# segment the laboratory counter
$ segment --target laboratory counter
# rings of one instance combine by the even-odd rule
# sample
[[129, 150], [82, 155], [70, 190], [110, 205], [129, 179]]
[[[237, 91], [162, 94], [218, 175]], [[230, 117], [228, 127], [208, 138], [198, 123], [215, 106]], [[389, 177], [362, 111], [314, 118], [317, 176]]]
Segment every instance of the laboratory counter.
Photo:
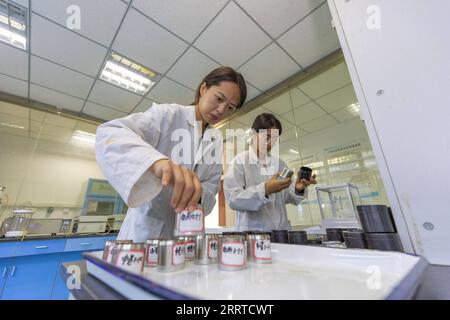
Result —
[[[103, 261], [102, 250], [83, 254], [84, 261], [75, 262], [81, 271], [80, 286], [71, 290], [71, 298], [78, 299], [157, 299], [244, 300], [303, 300], [366, 299], [371, 300], [426, 299], [432, 296], [434, 300], [449, 298], [448, 288], [444, 288], [442, 282], [450, 284], [450, 268], [430, 265], [423, 257], [400, 253], [371, 250], [339, 249], [310, 246], [299, 246], [274, 243], [272, 247], [272, 264], [257, 265], [249, 262], [244, 270], [234, 271], [221, 271], [216, 264], [198, 265], [190, 261], [184, 269], [171, 272], [162, 272], [155, 268], [145, 268], [143, 272], [133, 272]], [[62, 264], [60, 272], [63, 280], [67, 281], [73, 274], [66, 268], [75, 264]], [[372, 283], [373, 270], [376, 266], [382, 278], [379, 283]]]
[[119, 232], [112, 232], [108, 233], [98, 233], [80, 234], [76, 234], [54, 235], [33, 235], [22, 237], [10, 237], [8, 238], [4, 237], [0, 237], [0, 243], [3, 242], [20, 242], [25, 241], [42, 240], [65, 239], [77, 238], [94, 237], [117, 237], [118, 233]]
[[[66, 272], [69, 265], [76, 265], [81, 269], [80, 282], [80, 289], [70, 289], [71, 299], [82, 300], [115, 300], [128, 299], [98, 279], [88, 273], [86, 267], [86, 260], [63, 264], [61, 267], [61, 276], [65, 282], [70, 275]], [[424, 275], [419, 284], [417, 290], [412, 299], [415, 300], [450, 300], [450, 266], [428, 265], [424, 272]]]

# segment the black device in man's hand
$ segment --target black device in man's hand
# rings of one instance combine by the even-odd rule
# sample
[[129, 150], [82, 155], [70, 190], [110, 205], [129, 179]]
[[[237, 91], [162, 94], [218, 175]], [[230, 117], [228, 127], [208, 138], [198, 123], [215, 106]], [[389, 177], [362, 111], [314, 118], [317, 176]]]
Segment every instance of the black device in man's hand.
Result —
[[298, 176], [301, 178], [299, 179], [304, 179], [308, 181], [311, 179], [313, 169], [312, 171], [312, 169], [308, 167], [302, 166], [299, 171]]

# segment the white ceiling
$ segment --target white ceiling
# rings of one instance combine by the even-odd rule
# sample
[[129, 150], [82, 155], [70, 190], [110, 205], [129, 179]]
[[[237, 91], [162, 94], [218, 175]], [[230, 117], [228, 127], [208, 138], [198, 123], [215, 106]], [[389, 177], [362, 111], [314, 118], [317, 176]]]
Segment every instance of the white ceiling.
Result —
[[222, 131], [229, 129], [242, 128], [244, 131], [251, 127], [255, 117], [262, 113], [266, 112], [275, 114], [282, 124], [282, 133], [280, 137], [280, 154], [283, 159], [298, 158], [298, 155], [289, 151], [291, 149], [298, 151], [299, 147], [297, 142], [297, 138], [301, 141], [303, 136], [337, 125], [337, 124], [358, 118], [358, 114], [353, 112], [349, 106], [358, 102], [351, 82], [346, 64], [342, 62], [317, 76], [297, 86], [265, 103], [265, 104], [230, 121], [221, 128]]
[[[248, 84], [248, 101], [338, 49], [339, 43], [335, 32], [331, 26], [331, 18], [326, 0], [220, 0], [208, 1], [206, 6], [204, 0], [136, 0], [132, 1], [110, 0], [35, 0], [30, 11], [30, 49], [26, 52], [0, 42], [0, 91], [46, 103], [59, 108], [108, 120], [134, 112], [146, 110], [153, 102], [189, 104], [193, 101], [196, 87], [206, 73], [220, 65], [228, 65], [241, 71]], [[163, 78], [144, 96], [140, 96], [97, 79], [111, 49], [161, 74]], [[313, 99], [318, 98], [317, 93], [322, 87], [333, 91], [339, 88], [333, 80], [325, 78], [326, 85], [313, 84], [295, 92], [293, 96], [294, 104], [303, 105]], [[66, 27], [66, 22], [70, 15], [66, 11], [70, 5], [78, 5], [81, 11], [81, 28], [73, 31]], [[330, 111], [336, 112], [335, 121], [346, 118], [334, 102], [345, 101], [336, 93], [337, 99], [324, 100], [325, 115]], [[267, 108], [280, 115], [283, 110], [274, 105]], [[25, 0], [12, 1], [27, 7], [29, 2]]]

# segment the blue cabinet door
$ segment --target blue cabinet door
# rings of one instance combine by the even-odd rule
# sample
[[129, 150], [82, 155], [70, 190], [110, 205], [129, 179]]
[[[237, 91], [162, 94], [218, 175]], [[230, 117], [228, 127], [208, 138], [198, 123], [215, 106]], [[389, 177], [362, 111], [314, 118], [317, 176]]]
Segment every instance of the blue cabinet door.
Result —
[[[62, 277], [61, 269], [59, 269], [53, 290], [51, 298], [53, 300], [67, 300], [69, 296], [69, 291], [65, 280], [63, 280], [63, 275]], [[83, 260], [82, 255], [81, 257], [82, 251], [77, 251], [79, 252], [66, 252], [62, 254], [61, 263], [61, 264], [73, 261], [79, 261]]]
[[61, 258], [61, 253], [54, 253], [50, 254], [42, 254], [30, 256], [15, 257], [11, 262], [12, 266], [5, 284], [2, 295], [2, 299], [6, 300], [13, 299], [27, 299], [42, 300], [51, 298], [52, 290], [56, 279]]
[[9, 258], [1, 258], [0, 261], [0, 297], [1, 297], [4, 285], [11, 269], [11, 265], [10, 260]]

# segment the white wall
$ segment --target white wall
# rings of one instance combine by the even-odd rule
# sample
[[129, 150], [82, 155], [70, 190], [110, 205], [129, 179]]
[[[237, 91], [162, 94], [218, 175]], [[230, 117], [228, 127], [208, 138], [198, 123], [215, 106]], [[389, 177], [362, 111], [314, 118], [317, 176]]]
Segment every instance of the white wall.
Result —
[[[38, 208], [34, 217], [50, 217], [55, 218], [76, 216], [80, 214], [80, 209], [83, 204], [88, 178], [94, 178], [105, 179], [96, 163], [92, 147], [84, 146], [84, 147], [43, 140], [36, 144], [36, 139], [0, 133], [0, 184], [7, 187], [3, 196], [3, 206], [0, 210], [0, 214], [6, 217], [14, 206], [27, 205]], [[50, 216], [46, 213], [48, 207], [54, 207], [54, 211]]]
[[448, 40], [450, 27], [450, 2], [443, 0], [420, 1], [362, 0], [357, 1], [329, 0], [329, 4], [355, 89], [381, 171], [394, 214], [404, 246], [411, 252], [423, 255], [432, 263], [450, 265], [448, 250], [450, 246], [450, 228], [449, 210], [446, 201], [450, 187], [450, 171], [448, 167], [450, 160], [450, 96], [448, 92], [450, 85], [450, 44]]

